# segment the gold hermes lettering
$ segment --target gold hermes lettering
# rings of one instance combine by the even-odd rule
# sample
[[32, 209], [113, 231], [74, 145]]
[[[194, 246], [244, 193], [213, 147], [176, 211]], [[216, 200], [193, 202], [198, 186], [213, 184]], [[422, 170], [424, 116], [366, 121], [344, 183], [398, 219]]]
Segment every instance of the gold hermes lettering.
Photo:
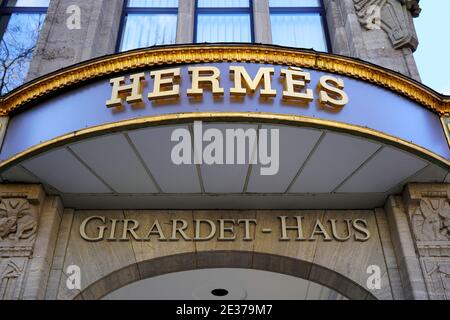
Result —
[[[187, 90], [187, 95], [194, 97], [203, 96], [204, 87], [208, 84], [209, 85], [214, 96], [220, 96], [224, 94], [224, 89], [219, 87], [221, 86], [219, 81], [220, 77], [220, 70], [215, 67], [191, 67], [187, 70], [192, 74], [192, 88]], [[200, 84], [203, 84], [203, 87], [200, 87]]]
[[330, 76], [321, 76], [318, 88], [319, 90], [319, 100], [320, 104], [325, 106], [327, 105], [336, 108], [341, 108], [348, 104], [349, 100], [348, 95], [341, 89], [344, 89], [344, 80]]
[[[314, 90], [308, 87], [311, 81], [311, 73], [292, 66], [286, 69], [281, 69], [279, 75], [282, 79], [284, 88], [282, 92], [282, 100], [300, 105], [307, 105], [316, 99], [325, 110], [338, 111], [349, 103], [349, 98], [344, 89], [345, 85], [343, 79], [328, 75], [321, 76], [317, 86], [318, 97], [315, 97]], [[229, 71], [232, 83], [229, 93], [231, 97], [242, 97], [248, 94], [253, 95], [259, 89], [261, 98], [273, 98], [277, 96], [277, 91], [272, 88], [272, 78], [275, 73], [275, 67], [259, 67], [253, 79], [244, 66], [229, 66]], [[129, 76], [129, 84], [123, 76], [111, 79], [112, 91], [111, 98], [106, 103], [108, 108], [118, 107], [120, 111], [125, 101], [130, 104], [143, 105], [143, 89], [146, 78], [146, 73], [138, 73]], [[186, 68], [191, 77], [191, 84], [185, 92], [187, 96], [198, 99], [203, 97], [205, 89], [210, 90], [215, 98], [224, 96], [225, 92], [224, 88], [221, 84], [221, 70], [214, 66], [194, 66]], [[150, 76], [153, 80], [153, 89], [146, 95], [151, 102], [161, 100], [174, 103], [180, 98], [181, 90], [180, 82], [182, 68], [177, 68], [151, 71]]]
[[304, 72], [300, 69], [292, 67], [288, 69], [282, 69], [281, 74], [285, 79], [285, 91], [283, 91], [283, 99], [288, 100], [298, 100], [307, 103], [314, 101], [314, 94], [312, 89], [307, 89], [303, 92], [301, 92], [311, 80], [311, 76], [310, 73]]
[[125, 96], [128, 103], [143, 103], [142, 94], [142, 83], [145, 79], [145, 73], [137, 73], [139, 74], [130, 75], [131, 84], [127, 85], [124, 84], [125, 80], [125, 77], [119, 77], [111, 79], [110, 82], [112, 86], [112, 94], [111, 99], [106, 102], [106, 107], [111, 108], [115, 107], [119, 108], [123, 107], [123, 97]]
[[181, 68], [173, 68], [175, 69], [160, 70], [151, 72], [150, 75], [154, 80], [154, 87], [153, 92], [148, 94], [148, 100], [166, 99], [170, 99], [179, 98], [180, 92], [180, 87], [177, 83], [180, 77], [181, 72]]
[[[274, 73], [274, 68], [269, 68], [265, 67], [259, 68], [258, 72], [255, 78], [251, 79], [245, 68], [240, 66], [233, 66], [229, 68], [231, 74], [234, 74], [234, 88], [230, 88], [230, 94], [237, 96], [243, 96], [247, 94], [247, 88], [251, 93], [255, 93], [257, 88], [261, 85], [261, 82], [263, 82], [263, 89], [260, 90], [261, 97], [269, 98], [270, 97], [275, 97], [277, 94], [276, 90], [273, 90], [271, 86], [271, 78]], [[246, 87], [245, 89], [242, 84], [243, 79], [245, 83]]]

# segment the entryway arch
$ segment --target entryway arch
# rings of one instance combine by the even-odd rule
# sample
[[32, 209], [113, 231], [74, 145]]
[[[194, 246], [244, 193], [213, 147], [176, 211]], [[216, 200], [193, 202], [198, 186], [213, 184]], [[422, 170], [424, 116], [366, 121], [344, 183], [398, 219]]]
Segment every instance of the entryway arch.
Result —
[[299, 259], [278, 255], [259, 252], [229, 251], [206, 251], [202, 252], [185, 253], [166, 256], [139, 262], [131, 264], [121, 269], [113, 271], [90, 285], [79, 293], [74, 299], [94, 300], [99, 299], [120, 288], [137, 281], [166, 274], [184, 271], [214, 268], [243, 268], [242, 258], [250, 254], [252, 255], [252, 265], [248, 269], [268, 271], [301, 278], [327, 287], [352, 300], [372, 300], [376, 298], [373, 294], [352, 280], [337, 272], [313, 263]]

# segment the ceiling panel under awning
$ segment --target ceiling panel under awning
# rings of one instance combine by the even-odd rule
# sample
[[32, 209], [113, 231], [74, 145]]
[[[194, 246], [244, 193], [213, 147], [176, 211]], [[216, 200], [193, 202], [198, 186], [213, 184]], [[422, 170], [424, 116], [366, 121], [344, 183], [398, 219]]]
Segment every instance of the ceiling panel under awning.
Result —
[[388, 195], [399, 192], [406, 182], [444, 182], [448, 174], [445, 169], [407, 152], [369, 139], [323, 129], [254, 123], [206, 123], [204, 129], [213, 128], [220, 130], [243, 128], [280, 129], [279, 173], [272, 176], [260, 175], [260, 165], [245, 164], [241, 165], [175, 165], [170, 158], [174, 143], [170, 139], [175, 129], [184, 128], [193, 131], [192, 123], [154, 127], [109, 134], [79, 141], [39, 155], [24, 161], [2, 173], [2, 178], [5, 182], [22, 183], [43, 183], [49, 193], [61, 195], [66, 205], [81, 208], [145, 208], [149, 209], [208, 208], [212, 209], [267, 208], [299, 209], [308, 208], [370, 208], [382, 206]]

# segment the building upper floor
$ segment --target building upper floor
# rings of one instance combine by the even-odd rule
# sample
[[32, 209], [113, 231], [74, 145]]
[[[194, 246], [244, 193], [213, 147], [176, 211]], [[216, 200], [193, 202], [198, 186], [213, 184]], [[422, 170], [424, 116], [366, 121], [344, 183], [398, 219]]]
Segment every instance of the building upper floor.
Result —
[[418, 43], [412, 19], [420, 13], [417, 0], [389, 0], [385, 1], [369, 0], [95, 0], [2, 0], [0, 10], [0, 53], [1, 95], [5, 94], [27, 81], [65, 67], [97, 57], [129, 50], [154, 46], [187, 43], [215, 43], [219, 42], [271, 44], [333, 53], [362, 59], [402, 73], [416, 80], [420, 80], [413, 56]]

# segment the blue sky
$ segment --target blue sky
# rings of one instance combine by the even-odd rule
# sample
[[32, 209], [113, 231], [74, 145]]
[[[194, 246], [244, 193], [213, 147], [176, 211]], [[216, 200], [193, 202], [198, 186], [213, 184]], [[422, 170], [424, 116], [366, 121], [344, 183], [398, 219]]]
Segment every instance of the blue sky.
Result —
[[419, 18], [414, 19], [416, 29], [420, 43], [418, 48], [414, 55], [422, 80], [422, 82], [439, 92], [450, 95], [450, 15], [450, 1], [446, 0], [422, 0], [420, 3], [422, 12]]

